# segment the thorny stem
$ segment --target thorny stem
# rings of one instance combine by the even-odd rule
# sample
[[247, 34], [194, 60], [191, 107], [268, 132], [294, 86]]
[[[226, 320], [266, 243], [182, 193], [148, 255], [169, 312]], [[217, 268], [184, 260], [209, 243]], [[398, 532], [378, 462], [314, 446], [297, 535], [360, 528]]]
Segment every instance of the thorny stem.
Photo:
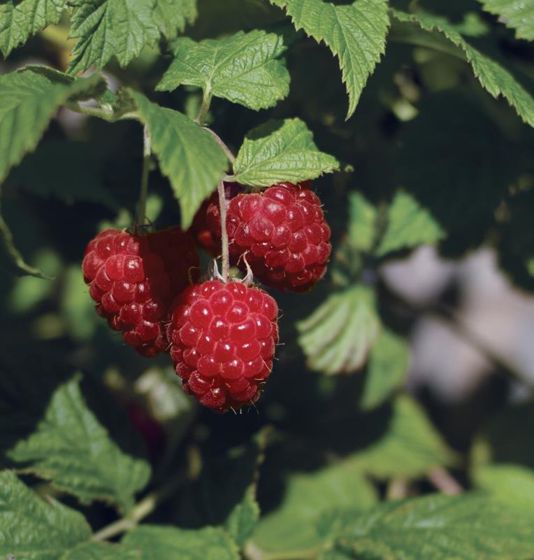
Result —
[[130, 530], [139, 524], [142, 520], [153, 512], [162, 502], [171, 497], [182, 484], [186, 477], [183, 475], [177, 477], [165, 486], [148, 494], [145, 498], [135, 505], [128, 515], [123, 518], [118, 520], [103, 528], [92, 536], [92, 540], [97, 541], [105, 541]]
[[229, 253], [229, 242], [227, 228], [227, 206], [224, 182], [220, 181], [218, 188], [219, 205], [220, 211], [221, 233], [222, 255], [222, 275], [224, 283], [228, 282], [230, 264]]
[[136, 226], [144, 226], [146, 219], [146, 208], [148, 189], [148, 182], [150, 170], [151, 146], [151, 141], [148, 129], [145, 125], [143, 132], [143, 161], [141, 181], [141, 187], [137, 211]]

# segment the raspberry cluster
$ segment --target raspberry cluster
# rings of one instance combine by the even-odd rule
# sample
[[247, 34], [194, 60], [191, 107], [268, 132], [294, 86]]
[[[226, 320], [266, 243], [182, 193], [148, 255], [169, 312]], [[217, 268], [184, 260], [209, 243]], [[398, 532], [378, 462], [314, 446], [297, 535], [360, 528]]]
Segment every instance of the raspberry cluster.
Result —
[[[267, 285], [285, 291], [303, 292], [308, 290], [324, 276], [331, 253], [331, 231], [325, 219], [320, 200], [310, 187], [310, 181], [299, 184], [283, 183], [271, 186], [260, 193], [239, 194], [228, 201], [227, 225], [232, 263], [243, 268], [248, 264], [257, 278]], [[220, 250], [221, 224], [217, 199], [211, 199], [201, 210], [200, 216], [195, 225], [195, 231], [198, 242], [212, 254], [217, 255]]]
[[150, 357], [166, 350], [168, 346], [162, 323], [167, 317], [170, 305], [176, 296], [188, 285], [190, 275], [195, 276], [199, 267], [199, 260], [190, 234], [182, 232], [178, 227], [151, 234], [143, 235], [131, 234], [121, 230], [109, 229], [98, 234], [88, 245], [85, 251], [82, 268], [85, 281], [89, 286], [89, 292], [96, 304], [96, 311], [107, 320], [112, 329], [121, 332], [126, 343], [145, 356]]
[[271, 373], [278, 333], [277, 320], [278, 308], [274, 299], [262, 290], [235, 281], [227, 283], [216, 280], [189, 287], [182, 294], [173, 310], [168, 335], [171, 344], [170, 352], [177, 371], [187, 392], [196, 396], [202, 405], [217, 410], [239, 409], [247, 404], [253, 403], [260, 397], [262, 385]]
[[[148, 234], [132, 234], [125, 231], [109, 229], [98, 234], [87, 246], [82, 265], [84, 277], [99, 314], [106, 318], [111, 328], [121, 332], [125, 342], [148, 358], [168, 350], [186, 392], [196, 397], [202, 405], [220, 412], [239, 409], [256, 402], [271, 371], [278, 337], [277, 302], [262, 289], [237, 281], [210, 280], [197, 284], [199, 261], [195, 248], [193, 233], [200, 245], [216, 256], [221, 252], [221, 225], [218, 199], [213, 197], [203, 204], [196, 217], [191, 233], [175, 228]], [[227, 221], [231, 263], [242, 268], [250, 267], [254, 276], [269, 286], [286, 291], [302, 292], [308, 290], [324, 276], [331, 251], [330, 232], [319, 199], [307, 182], [300, 184], [282, 183], [271, 186], [260, 193], [244, 193], [238, 184], [226, 185]]]

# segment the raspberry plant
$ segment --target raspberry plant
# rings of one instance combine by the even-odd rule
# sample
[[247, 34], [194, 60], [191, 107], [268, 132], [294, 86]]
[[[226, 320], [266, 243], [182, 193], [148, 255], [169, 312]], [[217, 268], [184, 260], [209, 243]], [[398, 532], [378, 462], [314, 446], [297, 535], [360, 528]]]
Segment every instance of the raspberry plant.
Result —
[[[532, 228], [534, 172], [534, 1], [521, 0], [0, 0], [0, 284], [2, 297], [0, 361], [0, 557], [19, 560], [143, 559], [352, 560], [530, 559], [534, 557], [534, 476], [530, 437], [534, 416], [532, 380], [472, 334], [459, 313], [462, 303], [455, 283], [420, 305], [403, 296], [387, 276], [391, 266], [430, 244], [443, 258], [460, 262], [471, 250], [490, 247], [507, 282], [529, 294], [534, 288]], [[485, 356], [495, 375], [459, 403], [449, 404], [409, 383], [413, 330], [429, 317], [437, 318]]]

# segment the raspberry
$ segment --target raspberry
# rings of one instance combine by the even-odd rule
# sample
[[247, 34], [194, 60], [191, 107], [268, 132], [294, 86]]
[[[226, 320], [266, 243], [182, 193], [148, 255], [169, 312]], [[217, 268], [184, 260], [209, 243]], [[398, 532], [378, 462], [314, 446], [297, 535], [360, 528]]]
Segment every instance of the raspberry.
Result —
[[[230, 244], [230, 256], [233, 264], [245, 268], [244, 255], [256, 278], [267, 285], [286, 291], [305, 292], [324, 276], [331, 251], [330, 237], [331, 231], [325, 219], [318, 196], [310, 188], [310, 181], [299, 184], [283, 183], [271, 186], [260, 193], [238, 195], [228, 201], [227, 226]], [[216, 256], [220, 251], [220, 214], [216, 200], [205, 205], [203, 222], [204, 226], [202, 244]], [[202, 231], [197, 230], [197, 239]]]
[[170, 306], [175, 297], [189, 284], [189, 275], [198, 268], [199, 262], [191, 236], [177, 228], [144, 235], [134, 235], [121, 230], [109, 229], [98, 234], [88, 245], [85, 251], [82, 267], [85, 281], [89, 286], [90, 295], [96, 303], [97, 312], [105, 318], [113, 329], [122, 332], [124, 341], [144, 356], [151, 357], [168, 347], [162, 322], [167, 319]]
[[277, 317], [278, 308], [274, 299], [262, 290], [236, 281], [227, 283], [217, 280], [211, 280], [190, 287], [179, 296], [172, 313], [168, 334], [171, 356], [175, 365], [177, 374], [181, 377], [185, 391], [195, 396], [203, 406], [222, 412], [232, 409], [236, 410], [257, 401], [260, 396], [262, 387], [271, 372], [278, 335]]

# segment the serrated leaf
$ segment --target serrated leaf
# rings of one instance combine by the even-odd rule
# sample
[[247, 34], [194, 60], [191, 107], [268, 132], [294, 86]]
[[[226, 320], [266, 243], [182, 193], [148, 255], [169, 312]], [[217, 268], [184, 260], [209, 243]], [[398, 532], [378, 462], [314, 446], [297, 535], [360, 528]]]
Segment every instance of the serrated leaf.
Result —
[[386, 38], [389, 25], [388, 4], [387, 0], [358, 0], [350, 4], [339, 6], [320, 0], [270, 0], [273, 4], [286, 10], [297, 30], [302, 29], [318, 42], [324, 42], [338, 59], [349, 98], [348, 118], [353, 114], [366, 83], [385, 50]]
[[11, 168], [19, 163], [26, 153], [33, 151], [51, 119], [59, 107], [71, 98], [87, 95], [91, 97], [103, 82], [100, 76], [94, 75], [89, 78], [72, 79], [58, 72], [49, 71], [45, 68], [31, 67], [0, 76], [0, 183], [4, 180]]
[[479, 0], [485, 10], [499, 17], [499, 21], [505, 24], [506, 26], [516, 30], [516, 37], [519, 39], [534, 40], [534, 0]]
[[315, 526], [322, 515], [330, 510], [347, 508], [364, 510], [375, 504], [377, 500], [376, 491], [369, 481], [364, 478], [358, 470], [342, 462], [314, 472], [305, 474], [293, 474], [288, 477], [283, 501], [278, 509], [262, 518], [252, 538], [252, 543], [267, 556], [278, 553], [286, 553], [288, 557], [295, 558], [295, 553], [302, 550], [302, 557], [308, 557], [304, 552], [318, 547], [325, 540], [318, 533]]
[[270, 121], [248, 133], [234, 163], [234, 171], [237, 181], [243, 184], [260, 187], [269, 186], [278, 182], [289, 181], [296, 183], [300, 181], [316, 178], [325, 173], [331, 173], [339, 168], [339, 164], [334, 157], [319, 151], [313, 140], [313, 135], [304, 122], [296, 118], [282, 121]]
[[78, 497], [82, 503], [88, 503], [94, 500], [104, 500], [118, 505], [121, 510], [126, 511], [132, 506], [135, 493], [145, 487], [150, 475], [150, 467], [145, 461], [133, 458], [123, 453], [109, 437], [108, 432], [100, 424], [85, 403], [80, 390], [80, 377], [76, 376], [56, 390], [49, 403], [44, 416], [38, 424], [35, 432], [26, 439], [20, 441], [7, 453], [8, 457], [16, 463], [24, 465], [29, 471], [52, 482], [55, 487]]
[[416, 199], [404, 191], [399, 191], [395, 196], [388, 210], [387, 219], [387, 226], [376, 254], [381, 257], [398, 250], [412, 248], [422, 244], [432, 244], [445, 237], [445, 232], [429, 211], [420, 205]]
[[74, 8], [71, 20], [71, 37], [78, 40], [73, 50], [73, 58], [70, 64], [70, 71], [73, 73], [85, 71], [92, 66], [103, 68], [114, 56], [123, 68], [142, 51], [143, 47], [156, 43], [159, 36], [159, 31], [154, 19], [155, 0], [72, 0]]
[[380, 330], [380, 322], [377, 315], [374, 291], [369, 286], [358, 285], [342, 292], [332, 295], [308, 318], [298, 323], [297, 328], [299, 332], [299, 343], [308, 359], [308, 365], [312, 370], [322, 372], [329, 375], [354, 372], [363, 366]]
[[393, 392], [403, 384], [408, 370], [410, 353], [407, 341], [387, 329], [383, 329], [371, 351], [368, 367], [365, 377], [364, 387], [359, 406], [366, 411], [377, 407], [390, 397]]
[[509, 71], [492, 59], [471, 46], [445, 18], [421, 12], [410, 14], [395, 10], [391, 10], [394, 18], [404, 24], [415, 25], [430, 33], [438, 33], [456, 47], [457, 53], [471, 65], [475, 76], [484, 89], [494, 98], [504, 97], [510, 106], [514, 108], [516, 112], [525, 123], [534, 126], [534, 98], [516, 79]]
[[178, 39], [174, 45], [174, 60], [156, 88], [161, 91], [172, 91], [181, 85], [190, 85], [202, 88], [205, 94], [223, 98], [251, 109], [258, 110], [272, 107], [289, 93], [290, 76], [284, 64], [279, 58], [285, 49], [282, 36], [272, 33], [256, 30], [248, 33], [241, 32], [221, 39], [209, 39], [199, 42], [186, 38]]
[[113, 544], [102, 542], [88, 542], [80, 545], [65, 553], [60, 560], [141, 560], [141, 553], [137, 550], [131, 547], [126, 546], [122, 544]]
[[376, 231], [377, 209], [360, 193], [356, 192], [349, 195], [349, 217], [348, 238], [351, 247], [359, 251], [366, 252], [370, 251], [375, 241]]
[[66, 0], [24, 0], [16, 3], [15, 0], [8, 0], [0, 4], [0, 50], [6, 58], [13, 49], [23, 44], [33, 35], [47, 26], [58, 22], [66, 6]]
[[175, 195], [180, 202], [182, 213], [182, 226], [184, 230], [189, 227], [196, 212], [202, 203], [216, 188], [223, 176], [228, 164], [226, 156], [211, 134], [181, 113], [158, 105], [149, 101], [145, 96], [137, 92], [129, 91], [137, 107], [141, 119], [148, 128], [151, 140], [152, 149], [160, 163], [161, 170], [169, 179]]
[[182, 32], [185, 28], [186, 24], [192, 24], [195, 20], [197, 16], [197, 0], [156, 0], [153, 17], [161, 32], [167, 39], [174, 39], [178, 32]]
[[502, 503], [506, 506], [517, 510], [521, 515], [525, 515], [534, 520], [534, 470], [516, 465], [509, 465], [486, 465], [476, 469], [473, 476], [476, 487], [485, 491], [490, 494], [493, 499]]
[[501, 560], [505, 559], [528, 560], [534, 555], [534, 526], [531, 520], [518, 517], [516, 511], [504, 508], [502, 504], [481, 496], [473, 495], [454, 496], [432, 495], [427, 497], [382, 504], [347, 521], [345, 527], [340, 529], [332, 550], [322, 555], [321, 560], [339, 559], [348, 560], [381, 560], [401, 558], [405, 560], [419, 560], [423, 559], [442, 560], [460, 559], [465, 560]]
[[356, 466], [376, 478], [383, 479], [394, 477], [416, 478], [427, 474], [432, 468], [454, 464], [456, 457], [446, 445], [437, 431], [432, 425], [421, 407], [410, 396], [402, 395], [395, 399], [391, 408], [389, 420], [382, 436], [352, 455], [350, 461]]
[[207, 528], [196, 530], [183, 530], [171, 527], [143, 525], [136, 528], [129, 532], [123, 540], [123, 544], [140, 551], [142, 560], [168, 560], [172, 558], [183, 560], [239, 560], [239, 554], [236, 546], [224, 530], [217, 528]]
[[56, 560], [65, 551], [90, 538], [91, 534], [91, 529], [81, 514], [49, 498], [45, 501], [22, 483], [12, 471], [1, 471], [0, 476], [0, 558], [14, 557], [21, 560]]

